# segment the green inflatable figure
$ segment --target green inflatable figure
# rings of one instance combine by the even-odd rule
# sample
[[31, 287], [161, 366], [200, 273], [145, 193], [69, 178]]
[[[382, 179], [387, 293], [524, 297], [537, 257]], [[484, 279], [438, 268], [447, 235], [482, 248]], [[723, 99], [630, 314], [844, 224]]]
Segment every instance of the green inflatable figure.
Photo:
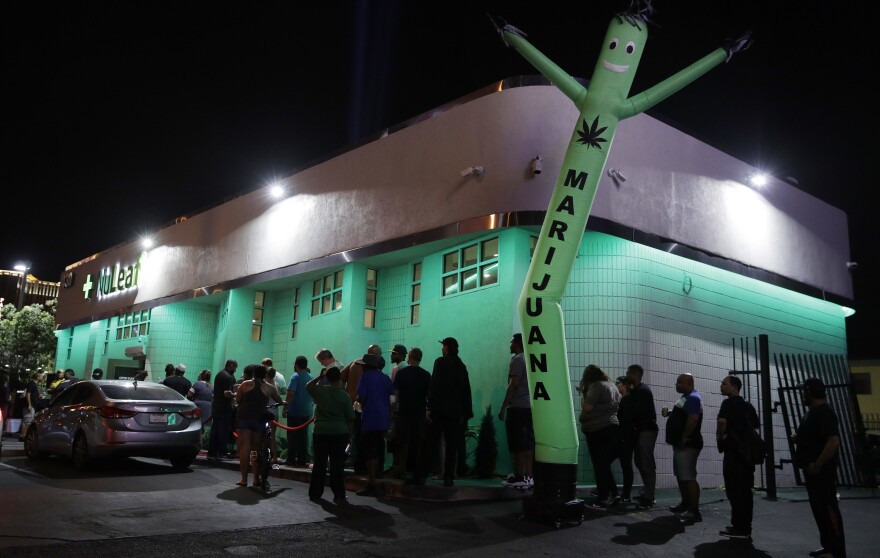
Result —
[[578, 459], [578, 435], [573, 406], [561, 302], [583, 235], [618, 122], [649, 109], [748, 46], [750, 41], [749, 33], [712, 52], [683, 70], [639, 94], [628, 96], [647, 38], [647, 20], [651, 13], [650, 2], [645, 2], [644, 8], [616, 14], [610, 23], [588, 87], [583, 86], [529, 43], [521, 31], [510, 25], [493, 21], [505, 44], [512, 47], [575, 103], [580, 113], [556, 183], [519, 302], [519, 313], [524, 336], [536, 442], [535, 496], [565, 501], [575, 498], [576, 467]]

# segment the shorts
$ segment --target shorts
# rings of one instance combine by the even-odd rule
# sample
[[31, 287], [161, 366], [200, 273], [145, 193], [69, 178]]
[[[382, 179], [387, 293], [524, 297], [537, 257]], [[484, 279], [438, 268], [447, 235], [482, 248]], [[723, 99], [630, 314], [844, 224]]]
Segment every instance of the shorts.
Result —
[[385, 446], [385, 431], [365, 431], [361, 433], [361, 445], [360, 450], [363, 454], [364, 459], [369, 460], [379, 459], [382, 454], [384, 454]]
[[260, 433], [265, 431], [265, 421], [260, 419], [237, 418], [235, 422], [235, 428], [238, 430], [245, 430]]
[[701, 449], [684, 447], [680, 449], [673, 448], [673, 471], [677, 480], [682, 481], [695, 481], [697, 477], [697, 473], [696, 468], [698, 459]]
[[506, 412], [505, 426], [509, 452], [516, 453], [534, 451], [535, 441], [532, 417], [532, 413], [530, 408], [521, 408], [509, 407]]

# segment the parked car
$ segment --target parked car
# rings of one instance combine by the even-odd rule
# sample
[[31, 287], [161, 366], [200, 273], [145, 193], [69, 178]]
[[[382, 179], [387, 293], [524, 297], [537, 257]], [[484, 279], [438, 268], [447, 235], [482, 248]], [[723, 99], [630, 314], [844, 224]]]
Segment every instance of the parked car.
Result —
[[93, 460], [119, 457], [145, 457], [168, 458], [175, 469], [184, 469], [191, 465], [199, 451], [201, 431], [200, 411], [196, 405], [171, 388], [161, 384], [128, 380], [91, 380], [76, 383], [55, 397], [46, 409], [39, 411], [25, 434], [24, 450], [28, 458], [37, 459], [53, 454], [72, 458], [75, 469], [85, 470]]

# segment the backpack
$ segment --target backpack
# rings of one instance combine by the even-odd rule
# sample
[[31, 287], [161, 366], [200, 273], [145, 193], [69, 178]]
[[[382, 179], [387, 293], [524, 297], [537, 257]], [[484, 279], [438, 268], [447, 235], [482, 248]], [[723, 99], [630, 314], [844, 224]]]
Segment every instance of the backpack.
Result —
[[765, 442], [756, 429], [750, 428], [746, 428], [746, 440], [740, 446], [740, 451], [741, 455], [746, 462], [753, 465], [762, 465], [765, 460], [767, 452]]

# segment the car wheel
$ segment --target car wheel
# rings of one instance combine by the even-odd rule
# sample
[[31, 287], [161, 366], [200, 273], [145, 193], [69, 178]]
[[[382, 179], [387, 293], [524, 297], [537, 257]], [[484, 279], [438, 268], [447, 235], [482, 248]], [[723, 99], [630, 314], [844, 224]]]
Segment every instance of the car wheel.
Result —
[[191, 464], [195, 461], [196, 454], [185, 454], [181, 455], [176, 455], [171, 457], [170, 461], [173, 468], [180, 470], [189, 468]]
[[44, 458], [46, 454], [38, 450], [39, 445], [37, 439], [36, 427], [31, 426], [25, 433], [24, 448], [27, 458], [33, 460]]
[[88, 469], [89, 463], [89, 455], [88, 444], [85, 435], [81, 432], [76, 435], [74, 440], [72, 450], [73, 464], [75, 469], [79, 471], [84, 471]]

